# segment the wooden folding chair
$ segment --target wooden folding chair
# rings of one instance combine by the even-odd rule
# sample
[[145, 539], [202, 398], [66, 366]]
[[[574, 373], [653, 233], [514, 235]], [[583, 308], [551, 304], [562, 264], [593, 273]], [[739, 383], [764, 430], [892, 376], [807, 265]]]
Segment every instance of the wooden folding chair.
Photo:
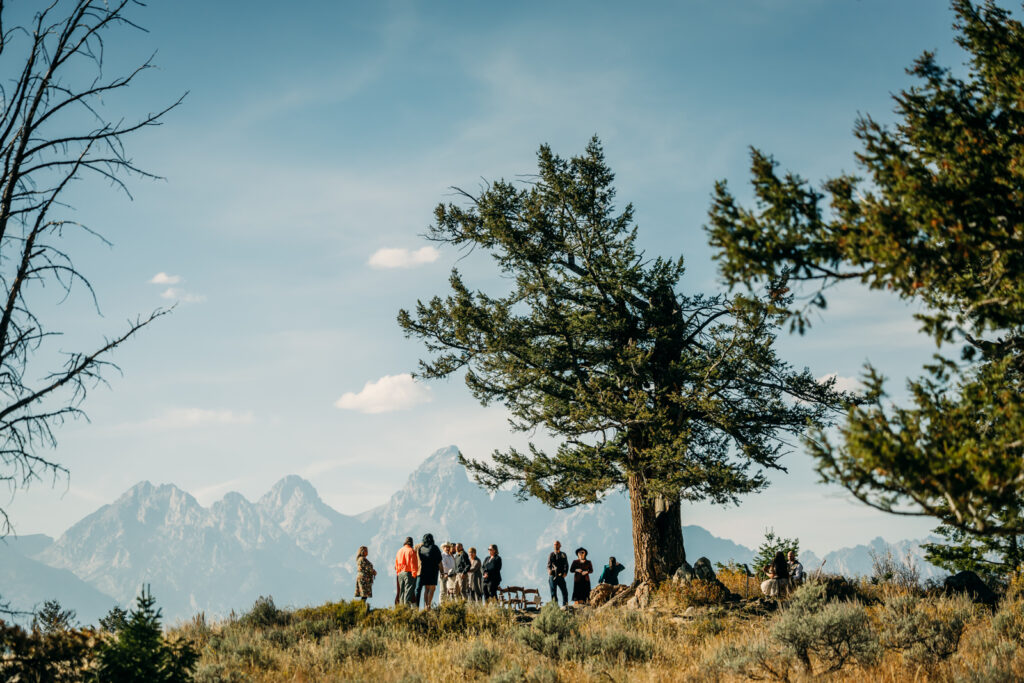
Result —
[[524, 610], [529, 609], [540, 611], [542, 604], [542, 600], [539, 589], [524, 589], [522, 594], [523, 608]]

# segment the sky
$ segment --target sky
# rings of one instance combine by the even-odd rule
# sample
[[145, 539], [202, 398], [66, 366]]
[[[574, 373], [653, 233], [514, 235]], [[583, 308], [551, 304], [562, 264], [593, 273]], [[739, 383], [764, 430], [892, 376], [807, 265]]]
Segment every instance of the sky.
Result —
[[[924, 50], [936, 50], [940, 62], [958, 68], [964, 59], [954, 44], [949, 7], [941, 0], [749, 0], [628, 3], [612, 2], [509, 3], [155, 0], [130, 16], [149, 31], [119, 31], [108, 36], [105, 73], [123, 71], [154, 53], [158, 67], [103, 104], [104, 116], [129, 119], [161, 108], [188, 92], [181, 106], [128, 142], [132, 159], [164, 180], [129, 182], [132, 199], [102, 183], [84, 182], [73, 190], [74, 214], [112, 244], [69, 237], [76, 265], [89, 276], [98, 296], [100, 317], [82, 290], [51, 310], [64, 349], [93, 345], [137, 316], [176, 302], [175, 310], [138, 334], [112, 358], [121, 368], [83, 404], [89, 419], [61, 427], [52, 457], [70, 470], [70, 478], [39, 482], [0, 498], [19, 534], [60, 532], [141, 480], [179, 485], [207, 505], [232, 490], [255, 500], [286, 474], [304, 475], [339, 512], [357, 513], [383, 503], [430, 452], [451, 444], [477, 458], [529, 438], [509, 432], [502, 407], [481, 408], [458, 379], [419, 385], [408, 377], [425, 351], [394, 322], [399, 309], [446, 291], [449, 270], [457, 265], [470, 285], [492, 292], [503, 285], [488, 261], [433, 247], [422, 238], [436, 203], [453, 200], [452, 186], [476, 191], [484, 181], [532, 173], [541, 142], [563, 156], [578, 154], [595, 133], [602, 141], [622, 203], [634, 203], [642, 247], [651, 255], [686, 257], [685, 290], [710, 292], [721, 289], [704, 229], [714, 181], [725, 178], [739, 198], [749, 198], [749, 146], [756, 146], [811, 181], [854, 170], [852, 127], [858, 112], [892, 121], [892, 93], [912, 83], [904, 70]], [[769, 489], [731, 508], [686, 505], [683, 522], [756, 547], [768, 526], [819, 553], [881, 537], [891, 541], [923, 536], [935, 522], [880, 514], [817, 482], [812, 460], [797, 447]], [[779, 337], [780, 354], [794, 365], [853, 383], [868, 359], [888, 377], [896, 394], [935, 350], [900, 301], [853, 285], [839, 290], [811, 333]]]

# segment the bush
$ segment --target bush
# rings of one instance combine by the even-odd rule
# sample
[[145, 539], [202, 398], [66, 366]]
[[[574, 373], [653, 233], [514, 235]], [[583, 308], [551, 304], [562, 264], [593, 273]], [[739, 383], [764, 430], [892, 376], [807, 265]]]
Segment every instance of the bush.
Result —
[[500, 652], [494, 649], [489, 648], [481, 642], [476, 642], [465, 654], [462, 658], [461, 665], [466, 670], [479, 672], [483, 674], [490, 674], [502, 656]]
[[0, 681], [34, 681], [60, 683], [84, 680], [93, 667], [99, 641], [95, 632], [87, 629], [68, 629], [45, 632], [37, 628], [27, 631], [16, 625], [9, 625], [0, 620]]
[[1015, 641], [1024, 641], [1024, 602], [1016, 599], [1003, 601], [992, 620], [992, 625], [997, 635], [1003, 638]]
[[310, 633], [320, 633], [317, 638], [322, 637], [324, 629], [331, 630], [348, 630], [360, 624], [366, 617], [368, 610], [367, 604], [360, 600], [353, 601], [342, 601], [335, 603], [329, 603], [316, 607], [298, 609], [291, 616], [291, 622], [309, 622], [316, 625], [309, 628]]
[[872, 571], [870, 578], [871, 584], [893, 587], [901, 591], [919, 593], [921, 589], [921, 578], [919, 568], [914, 558], [909, 554], [902, 558], [898, 558], [894, 555], [891, 547], [887, 546], [883, 552], [871, 551]]
[[199, 656], [188, 642], [180, 640], [168, 641], [163, 636], [160, 620], [160, 610], [155, 607], [155, 598], [145, 588], [136, 600], [136, 605], [130, 612], [123, 627], [100, 647], [98, 657], [98, 678], [103, 681], [147, 681], [155, 683], [175, 683], [191, 680], [191, 672]]
[[351, 632], [345, 637], [340, 639], [334, 643], [332, 650], [333, 657], [340, 661], [348, 659], [362, 659], [384, 655], [387, 651], [387, 640], [370, 631], [360, 629]]
[[238, 622], [244, 625], [255, 628], [268, 628], [287, 624], [289, 620], [289, 615], [276, 607], [272, 597], [268, 596], [259, 596], [250, 611], [242, 616]]
[[678, 584], [666, 581], [660, 585], [655, 596], [655, 602], [670, 607], [710, 606], [725, 603], [729, 597], [729, 591], [721, 584], [716, 582], [694, 579], [687, 581], [683, 581]]
[[716, 674], [723, 672], [733, 673], [748, 679], [762, 679], [767, 678], [782, 681], [790, 681], [789, 673], [794, 663], [791, 655], [780, 651], [762, 638], [742, 647], [731, 643], [721, 647], [711, 653], [710, 657], [705, 659], [703, 669], [712, 678], [717, 678]]
[[918, 664], [928, 664], [952, 656], [958, 648], [964, 629], [972, 614], [972, 608], [962, 600], [940, 598], [936, 600], [927, 601], [913, 595], [891, 596], [886, 602], [882, 614], [882, 641], [886, 647], [902, 652], [909, 661]]

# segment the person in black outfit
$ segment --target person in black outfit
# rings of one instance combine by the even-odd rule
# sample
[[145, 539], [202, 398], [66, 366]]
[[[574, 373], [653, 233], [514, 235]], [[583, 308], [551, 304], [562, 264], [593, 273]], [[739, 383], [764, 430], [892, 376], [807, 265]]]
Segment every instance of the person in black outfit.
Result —
[[547, 568], [549, 576], [549, 587], [551, 596], [551, 600], [557, 604], [557, 589], [561, 589], [562, 599], [562, 604], [567, 606], [568, 600], [568, 595], [565, 577], [568, 575], [569, 565], [566, 554], [562, 551], [560, 542], [556, 540], [553, 546], [553, 551], [549, 556], [547, 563]]
[[497, 590], [501, 581], [501, 575], [502, 561], [499, 555], [497, 546], [492, 544], [488, 549], [489, 556], [485, 558], [482, 565], [484, 581], [484, 592], [485, 600], [496, 599], [497, 595]]
[[613, 555], [609, 560], [608, 564], [604, 567], [598, 583], [601, 584], [618, 585], [618, 575], [624, 570], [625, 566], [617, 562], [616, 558]]
[[588, 551], [581, 547], [576, 550], [577, 559], [573, 561], [570, 570], [574, 575], [574, 582], [572, 596], [573, 602], [579, 604], [586, 604], [589, 599], [591, 589], [590, 580], [590, 576], [593, 572], [593, 565], [587, 558]]
[[417, 594], [422, 591], [423, 603], [423, 609], [430, 608], [436, 589], [439, 569], [441, 562], [441, 550], [435, 545], [433, 535], [428, 533], [423, 536], [422, 543], [418, 550], [419, 568], [419, 573], [417, 577]]

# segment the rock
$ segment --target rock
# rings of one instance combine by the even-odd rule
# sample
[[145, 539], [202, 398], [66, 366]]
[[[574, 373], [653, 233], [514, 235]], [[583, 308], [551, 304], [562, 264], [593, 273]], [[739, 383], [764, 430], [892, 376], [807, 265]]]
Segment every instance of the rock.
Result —
[[692, 571], [693, 577], [700, 580], [715, 582], [717, 583], [718, 579], [709, 559], [701, 556], [693, 566]]
[[998, 599], [996, 595], [983, 581], [977, 574], [971, 571], [962, 571], [957, 574], [946, 578], [944, 582], [944, 592], [949, 595], [968, 595], [976, 603], [994, 606]]
[[618, 585], [600, 584], [591, 591], [588, 601], [588, 604], [594, 607], [599, 607], [620, 594], [626, 591], [629, 587], [625, 585]]
[[654, 585], [649, 583], [642, 583], [637, 586], [633, 595], [626, 603], [626, 607], [630, 609], [645, 609], [649, 607], [651, 603], [651, 598], [654, 591]]
[[673, 582], [678, 583], [691, 580], [694, 578], [694, 570], [685, 560], [682, 565], [675, 571], [672, 577]]

